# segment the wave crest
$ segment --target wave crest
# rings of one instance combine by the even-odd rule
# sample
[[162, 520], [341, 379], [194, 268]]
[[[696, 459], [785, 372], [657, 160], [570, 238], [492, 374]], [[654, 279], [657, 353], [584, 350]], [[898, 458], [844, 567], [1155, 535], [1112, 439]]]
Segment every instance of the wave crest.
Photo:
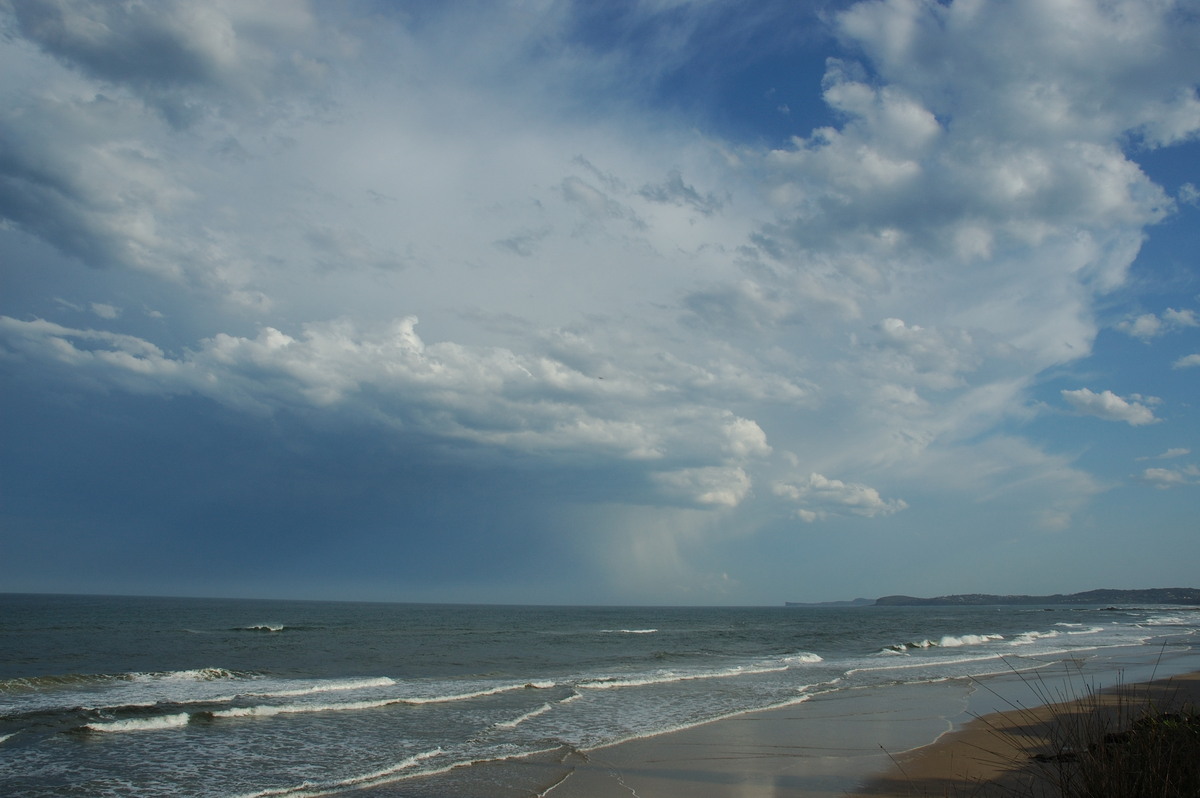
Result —
[[186, 726], [190, 721], [191, 717], [189, 713], [184, 712], [170, 715], [166, 715], [143, 718], [135, 718], [85, 724], [82, 728], [93, 732], [122, 733], [159, 730]]

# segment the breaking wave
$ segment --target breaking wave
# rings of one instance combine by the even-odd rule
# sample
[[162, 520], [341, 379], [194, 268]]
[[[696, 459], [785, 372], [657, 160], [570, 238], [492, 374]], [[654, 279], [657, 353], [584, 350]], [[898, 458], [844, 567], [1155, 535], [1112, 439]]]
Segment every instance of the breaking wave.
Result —
[[205, 668], [175, 671], [136, 672], [113, 674], [76, 674], [48, 675], [0, 680], [0, 693], [44, 691], [48, 690], [100, 686], [110, 683], [145, 682], [159, 683], [172, 681], [189, 682], [203, 682], [255, 678], [259, 674], [233, 671], [222, 668], [209, 667]]
[[954, 648], [980, 645], [1005, 639], [1003, 635], [997, 634], [965, 634], [963, 635], [946, 635], [935, 641], [928, 639], [892, 644], [881, 649], [880, 653], [887, 654], [905, 653], [911, 650], [916, 650], [936, 648]]
[[552, 681], [543, 681], [518, 684], [501, 685], [470, 692], [420, 697], [405, 697], [397, 700], [401, 703], [416, 704], [442, 703], [467, 700], [519, 690], [530, 689], [547, 689], [555, 687], [556, 683]]
[[399, 699], [391, 698], [374, 700], [334, 703], [273, 704], [237, 707], [210, 711], [204, 714], [214, 718], [267, 717], [283, 714], [310, 713], [336, 711], [346, 711], [372, 709], [405, 702]]
[[1003, 635], [995, 634], [968, 634], [960, 636], [944, 636], [938, 645], [941, 647], [955, 647], [979, 645], [987, 643], [992, 641], [1004, 639]]
[[90, 731], [114, 733], [122, 733], [159, 730], [186, 726], [190, 721], [191, 717], [188, 712], [145, 718], [137, 718], [85, 724], [82, 728]]
[[292, 697], [329, 692], [351, 691], [364, 689], [386, 687], [395, 685], [396, 681], [388, 677], [341, 680], [329, 680], [302, 687], [251, 693], [245, 695], [261, 697]]

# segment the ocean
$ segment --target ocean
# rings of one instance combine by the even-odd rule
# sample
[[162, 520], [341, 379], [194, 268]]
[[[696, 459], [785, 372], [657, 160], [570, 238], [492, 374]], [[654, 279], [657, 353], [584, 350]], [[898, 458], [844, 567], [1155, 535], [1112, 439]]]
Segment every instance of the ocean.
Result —
[[390, 796], [542, 795], [554, 782], [546, 769], [529, 772], [547, 783], [520, 782], [535, 777], [489, 764], [523, 757], [563, 763], [570, 754], [753, 711], [870, 690], [998, 674], [1037, 673], [1070, 663], [1082, 673], [1108, 673], [1130, 659], [1168, 671], [1173, 661], [1194, 663], [1200, 610], [1183, 607], [778, 607], [750, 608], [518, 607], [0, 594], [0, 794], [15, 796], [317, 796], [361, 791]]

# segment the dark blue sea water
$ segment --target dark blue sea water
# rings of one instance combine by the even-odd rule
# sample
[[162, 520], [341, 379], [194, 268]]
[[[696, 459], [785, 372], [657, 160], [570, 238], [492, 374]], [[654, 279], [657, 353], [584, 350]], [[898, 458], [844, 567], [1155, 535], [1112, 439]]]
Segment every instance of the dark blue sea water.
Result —
[[1200, 611], [1168, 607], [801, 608], [592, 608], [464, 606], [32, 595], [0, 595], [0, 794], [27, 796], [307, 796], [375, 789], [399, 796], [538, 794], [546, 785], [490, 786], [470, 779], [494, 779], [495, 768], [467, 766], [532, 755], [552, 758], [764, 708], [784, 706], [846, 691], [1046, 668], [1060, 662], [1099, 662], [1114, 651], [1144, 650], [1150, 660], [1194, 649]]

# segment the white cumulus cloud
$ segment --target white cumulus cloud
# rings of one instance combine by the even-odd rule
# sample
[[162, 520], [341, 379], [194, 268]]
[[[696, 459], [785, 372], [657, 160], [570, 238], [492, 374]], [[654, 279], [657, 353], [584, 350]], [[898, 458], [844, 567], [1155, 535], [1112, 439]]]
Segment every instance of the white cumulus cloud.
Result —
[[1061, 396], [1081, 414], [1093, 416], [1111, 421], [1122, 421], [1134, 426], [1139, 426], [1159, 422], [1151, 409], [1138, 401], [1129, 401], [1108, 390], [1098, 393], [1085, 388], [1074, 390], [1061, 390]]
[[907, 508], [907, 504], [901, 499], [883, 499], [876, 489], [864, 484], [831, 479], [814, 472], [802, 481], [777, 481], [772, 486], [772, 490], [776, 495], [796, 504], [795, 515], [805, 521], [812, 522], [833, 515], [851, 514], [871, 518], [883, 515], [889, 515]]
[[1172, 364], [1173, 368], [1178, 369], [1197, 367], [1200, 367], [1200, 353], [1196, 353], [1181, 357]]
[[1144, 314], [1121, 322], [1117, 325], [1118, 329], [1134, 337], [1147, 341], [1165, 333], [1183, 328], [1200, 326], [1194, 311], [1187, 309], [1178, 310], [1173, 308], [1167, 308], [1160, 316], [1152, 313]]
[[1144, 469], [1141, 475], [1141, 479], [1161, 489], [1191, 485], [1200, 485], [1200, 468], [1194, 465], [1180, 468], [1150, 468]]
[[416, 331], [416, 317], [401, 318], [384, 327], [363, 330], [348, 322], [306, 325], [296, 336], [265, 326], [252, 338], [222, 333], [201, 342], [201, 347], [173, 357], [148, 341], [132, 336], [64, 326], [41, 320], [27, 322], [0, 316], [0, 339], [13, 350], [66, 365], [94, 379], [145, 392], [202, 394], [232, 407], [260, 412], [323, 409], [347, 414], [358, 423], [381, 424], [399, 431], [438, 435], [521, 451], [609, 457], [632, 461], [692, 461], [721, 463], [720, 467], [700, 467], [669, 471], [660, 483], [692, 494], [700, 504], [734, 506], [747, 494], [750, 479], [736, 465], [769, 455], [771, 449], [759, 425], [722, 407], [695, 402], [686, 393], [611, 367], [605, 380], [547, 356], [521, 355], [499, 347], [469, 347], [448, 342], [426, 343]]

